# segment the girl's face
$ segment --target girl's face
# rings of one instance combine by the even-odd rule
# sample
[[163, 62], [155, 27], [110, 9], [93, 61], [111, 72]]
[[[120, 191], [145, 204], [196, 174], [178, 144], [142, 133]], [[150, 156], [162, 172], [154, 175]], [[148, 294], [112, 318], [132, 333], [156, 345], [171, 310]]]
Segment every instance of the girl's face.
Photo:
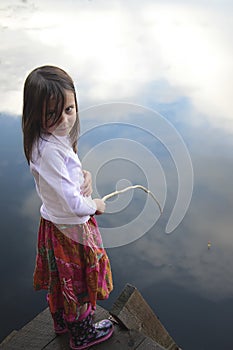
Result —
[[69, 134], [75, 123], [77, 114], [74, 93], [70, 90], [66, 90], [65, 93], [65, 97], [64, 108], [62, 112], [61, 116], [57, 123], [54, 125], [49, 126], [49, 121], [50, 117], [52, 120], [52, 117], [55, 112], [55, 100], [51, 99], [49, 102], [48, 115], [43, 117], [47, 120], [47, 126], [46, 131], [49, 133], [54, 134], [57, 136], [64, 136], [69, 135]]

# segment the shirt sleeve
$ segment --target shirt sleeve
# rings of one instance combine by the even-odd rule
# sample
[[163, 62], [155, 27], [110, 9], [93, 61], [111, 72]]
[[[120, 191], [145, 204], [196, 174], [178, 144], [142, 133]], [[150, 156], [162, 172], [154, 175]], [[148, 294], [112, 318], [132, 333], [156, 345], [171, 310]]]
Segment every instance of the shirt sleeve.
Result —
[[[41, 158], [39, 170], [39, 192], [47, 211], [57, 216], [60, 212], [62, 217], [78, 216], [83, 217], [81, 216], [93, 215], [96, 211], [96, 205], [94, 201], [90, 199], [87, 202], [82, 195], [80, 189], [81, 184], [79, 181], [78, 173], [82, 172], [81, 165], [77, 163], [73, 168], [69, 169], [69, 157], [59, 148], [50, 146], [44, 148]], [[75, 171], [77, 172], [76, 176], [71, 173]]]

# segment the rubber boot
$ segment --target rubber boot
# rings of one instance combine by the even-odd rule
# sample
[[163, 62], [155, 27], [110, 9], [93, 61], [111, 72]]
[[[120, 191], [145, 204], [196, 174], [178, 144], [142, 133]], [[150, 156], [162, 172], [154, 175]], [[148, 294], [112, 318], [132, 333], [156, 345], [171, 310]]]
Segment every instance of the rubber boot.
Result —
[[66, 322], [70, 333], [70, 348], [74, 350], [83, 350], [88, 348], [94, 345], [102, 342], [110, 338], [113, 332], [113, 325], [111, 321], [106, 319], [101, 321], [94, 324], [93, 321], [93, 315], [91, 311], [91, 305], [89, 304], [88, 308], [85, 313], [80, 316], [77, 321], [73, 322]]

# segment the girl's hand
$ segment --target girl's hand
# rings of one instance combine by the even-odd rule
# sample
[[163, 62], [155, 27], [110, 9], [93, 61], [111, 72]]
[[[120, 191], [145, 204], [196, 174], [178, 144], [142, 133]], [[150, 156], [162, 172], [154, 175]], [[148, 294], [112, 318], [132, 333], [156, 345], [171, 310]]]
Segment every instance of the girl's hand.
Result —
[[95, 213], [95, 215], [100, 215], [104, 213], [106, 206], [105, 202], [101, 199], [94, 199], [97, 209]]
[[84, 182], [81, 187], [81, 190], [84, 197], [87, 197], [91, 195], [93, 191], [92, 186], [92, 177], [90, 172], [85, 170], [83, 170], [84, 180]]

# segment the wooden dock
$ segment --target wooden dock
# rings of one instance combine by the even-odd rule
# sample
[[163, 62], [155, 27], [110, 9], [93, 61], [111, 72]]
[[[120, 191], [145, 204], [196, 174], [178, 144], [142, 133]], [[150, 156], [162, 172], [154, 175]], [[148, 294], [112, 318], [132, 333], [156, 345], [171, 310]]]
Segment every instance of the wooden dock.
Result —
[[[105, 342], [91, 347], [94, 350], [104, 350], [108, 349], [115, 350], [178, 350], [180, 349], [161, 323], [157, 317], [136, 288], [127, 284], [109, 312], [98, 305], [95, 315], [95, 322], [104, 318], [110, 318], [114, 324], [114, 332], [112, 337]], [[31, 350], [69, 350], [69, 345], [68, 334], [58, 336], [54, 333], [52, 320], [48, 308], [43, 311], [21, 329], [17, 331], [13, 331], [0, 345], [0, 349], [13, 350], [18, 350], [22, 349]]]

